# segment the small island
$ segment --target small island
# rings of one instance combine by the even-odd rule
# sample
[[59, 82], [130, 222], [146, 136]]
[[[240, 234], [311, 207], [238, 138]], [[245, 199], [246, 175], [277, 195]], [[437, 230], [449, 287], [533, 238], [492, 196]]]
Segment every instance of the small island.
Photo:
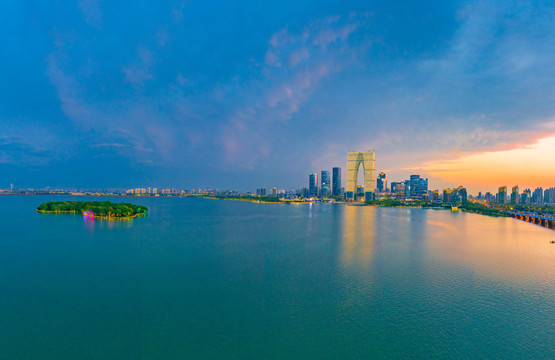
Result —
[[113, 203], [109, 201], [49, 201], [38, 206], [36, 210], [42, 213], [77, 213], [92, 217], [111, 219], [124, 219], [133, 218], [139, 215], [144, 215], [148, 209], [147, 207], [140, 205], [136, 205], [128, 203]]

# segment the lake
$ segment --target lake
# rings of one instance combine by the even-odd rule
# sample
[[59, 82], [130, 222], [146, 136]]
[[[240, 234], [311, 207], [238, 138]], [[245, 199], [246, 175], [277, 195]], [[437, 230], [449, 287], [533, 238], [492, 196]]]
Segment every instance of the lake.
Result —
[[70, 214], [40, 214], [34, 210], [42, 201], [85, 198], [28, 196], [0, 196], [0, 359], [348, 359], [473, 358], [496, 359], [555, 359], [555, 247], [553, 230], [518, 220], [439, 210], [345, 206], [341, 204], [284, 205], [189, 198], [109, 198], [147, 206], [149, 215], [128, 221], [103, 221]]

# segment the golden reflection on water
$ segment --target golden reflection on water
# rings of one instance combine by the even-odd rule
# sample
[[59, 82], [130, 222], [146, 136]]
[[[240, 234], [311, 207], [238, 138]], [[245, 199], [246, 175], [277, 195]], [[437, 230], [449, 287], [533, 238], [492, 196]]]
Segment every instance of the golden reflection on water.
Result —
[[345, 206], [343, 214], [342, 264], [349, 265], [357, 264], [365, 269], [370, 265], [374, 249], [374, 243], [376, 235], [376, 221], [375, 212], [363, 207], [355, 206]]
[[496, 218], [473, 214], [461, 213], [437, 212], [437, 216], [428, 217], [427, 225], [430, 229], [427, 245], [432, 255], [446, 261], [468, 267], [487, 276], [516, 282], [531, 283], [552, 283], [555, 278], [555, 245], [549, 242], [555, 239], [555, 231], [536, 225], [510, 218]]

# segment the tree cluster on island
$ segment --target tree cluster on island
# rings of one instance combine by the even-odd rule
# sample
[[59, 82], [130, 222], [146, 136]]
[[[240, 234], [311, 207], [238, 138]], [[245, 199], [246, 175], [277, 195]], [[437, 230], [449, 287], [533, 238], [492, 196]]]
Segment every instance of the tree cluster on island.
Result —
[[144, 206], [127, 203], [113, 203], [109, 201], [49, 201], [38, 206], [36, 211], [48, 213], [80, 213], [82, 214], [86, 212], [94, 216], [116, 218], [132, 217], [141, 214], [145, 214], [148, 208]]

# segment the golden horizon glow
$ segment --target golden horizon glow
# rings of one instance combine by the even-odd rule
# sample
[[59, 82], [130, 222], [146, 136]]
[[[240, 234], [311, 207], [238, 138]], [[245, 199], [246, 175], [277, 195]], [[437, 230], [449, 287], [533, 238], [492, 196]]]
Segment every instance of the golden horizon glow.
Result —
[[533, 144], [509, 150], [495, 151], [487, 151], [464, 156], [458, 159], [442, 161], [435, 161], [423, 164], [419, 169], [427, 173], [430, 178], [435, 178], [439, 182], [447, 184], [460, 184], [470, 189], [483, 192], [496, 190], [500, 186], [506, 186], [510, 189], [513, 185], [518, 185], [521, 191], [526, 188], [547, 187], [555, 187], [555, 136], [550, 136], [539, 140]]

